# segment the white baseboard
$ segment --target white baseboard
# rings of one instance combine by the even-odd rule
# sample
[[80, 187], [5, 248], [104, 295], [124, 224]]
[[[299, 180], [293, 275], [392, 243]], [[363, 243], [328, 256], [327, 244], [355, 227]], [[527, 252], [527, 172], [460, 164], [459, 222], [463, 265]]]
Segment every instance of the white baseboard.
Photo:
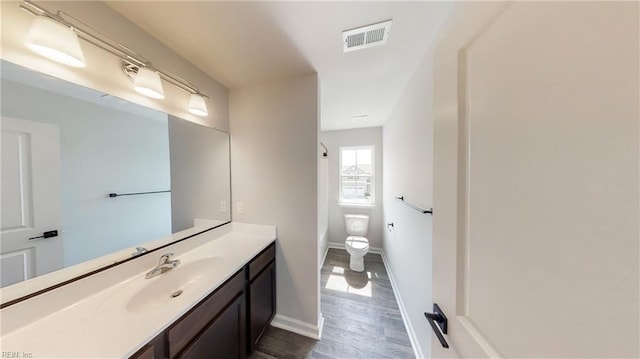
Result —
[[320, 340], [322, 336], [322, 334], [324, 323], [324, 317], [322, 313], [320, 313], [320, 321], [318, 327], [318, 340]]
[[322, 332], [324, 322], [324, 318], [321, 314], [318, 325], [315, 325], [295, 319], [285, 316], [278, 314], [277, 313], [271, 323], [272, 326], [314, 339], [320, 340]]
[[324, 264], [326, 257], [328, 253], [329, 248], [330, 248], [328, 244], [324, 252], [321, 262], [319, 264], [319, 269], [321, 269]]
[[421, 348], [416, 334], [414, 330], [403, 302], [399, 292], [386, 256], [382, 250], [381, 254], [392, 288], [398, 304], [403, 321], [407, 330], [412, 347], [416, 358], [426, 358]]

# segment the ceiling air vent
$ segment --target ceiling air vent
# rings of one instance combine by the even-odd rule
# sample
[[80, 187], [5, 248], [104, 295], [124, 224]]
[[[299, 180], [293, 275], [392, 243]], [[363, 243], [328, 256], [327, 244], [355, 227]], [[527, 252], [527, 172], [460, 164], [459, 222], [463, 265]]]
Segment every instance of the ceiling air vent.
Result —
[[343, 40], [344, 52], [348, 52], [372, 47], [386, 44], [390, 32], [392, 20], [388, 20], [386, 21], [361, 27], [354, 29], [343, 31]]

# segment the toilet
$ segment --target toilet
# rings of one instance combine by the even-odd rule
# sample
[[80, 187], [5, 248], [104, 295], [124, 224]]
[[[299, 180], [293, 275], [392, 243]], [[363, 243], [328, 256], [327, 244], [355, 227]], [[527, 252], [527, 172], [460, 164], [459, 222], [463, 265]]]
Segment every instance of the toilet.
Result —
[[369, 244], [367, 238], [363, 236], [367, 234], [369, 218], [369, 215], [350, 214], [345, 214], [345, 221], [346, 231], [349, 236], [346, 238], [345, 245], [347, 251], [350, 255], [350, 269], [357, 272], [361, 272], [364, 271], [364, 256], [369, 252]]

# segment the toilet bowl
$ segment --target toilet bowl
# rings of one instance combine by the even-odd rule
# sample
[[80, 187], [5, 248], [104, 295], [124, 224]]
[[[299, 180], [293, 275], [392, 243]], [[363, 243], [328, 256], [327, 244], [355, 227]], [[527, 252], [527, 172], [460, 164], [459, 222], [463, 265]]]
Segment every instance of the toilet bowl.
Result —
[[361, 272], [364, 271], [364, 256], [369, 252], [369, 244], [367, 238], [363, 236], [367, 235], [369, 216], [365, 215], [345, 214], [345, 223], [347, 234], [349, 234], [345, 242], [345, 247], [350, 256], [350, 269], [357, 272]]
[[364, 256], [368, 253], [369, 249], [369, 245], [368, 241], [365, 237], [355, 236], [348, 236], [345, 245], [347, 251], [350, 255], [350, 269], [357, 272], [361, 272], [364, 271]]

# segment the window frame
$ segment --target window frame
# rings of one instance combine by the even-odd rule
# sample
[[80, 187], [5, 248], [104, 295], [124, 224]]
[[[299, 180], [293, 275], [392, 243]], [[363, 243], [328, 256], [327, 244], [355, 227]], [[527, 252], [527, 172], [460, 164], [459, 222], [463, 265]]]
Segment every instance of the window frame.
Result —
[[[339, 157], [338, 178], [339, 194], [338, 203], [340, 206], [351, 207], [375, 207], [376, 189], [375, 190], [376, 178], [375, 166], [376, 158], [375, 145], [364, 145], [360, 146], [343, 146], [339, 147]], [[343, 151], [348, 150], [363, 150], [367, 149], [371, 151], [371, 195], [369, 200], [365, 202], [363, 201], [345, 200], [343, 196], [343, 177], [342, 173], [343, 163]], [[357, 164], [357, 153], [356, 155], [356, 166]]]

